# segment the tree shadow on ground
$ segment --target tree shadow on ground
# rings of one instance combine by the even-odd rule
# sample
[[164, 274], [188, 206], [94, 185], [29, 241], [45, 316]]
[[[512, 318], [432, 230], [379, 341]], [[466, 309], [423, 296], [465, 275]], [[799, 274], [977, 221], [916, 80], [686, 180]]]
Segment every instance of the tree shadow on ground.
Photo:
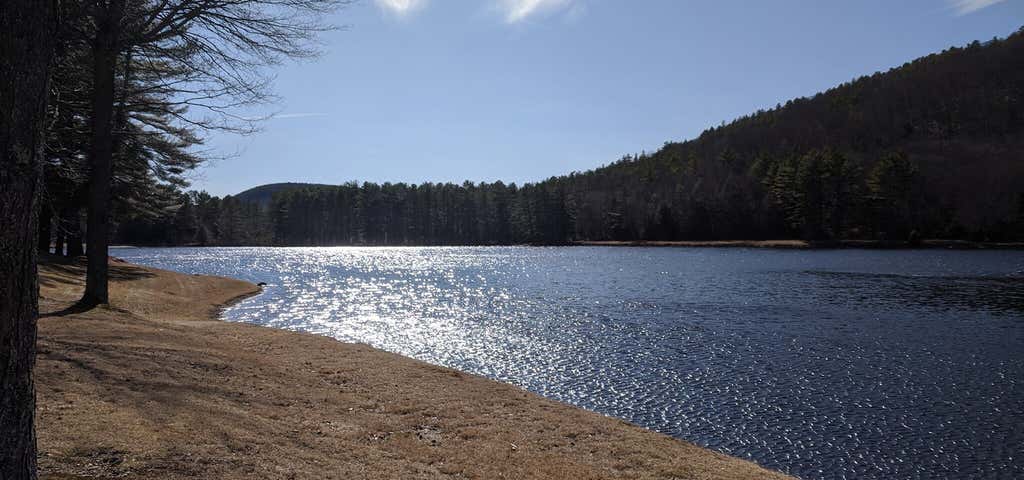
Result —
[[[40, 255], [39, 261], [40, 269], [38, 278], [40, 287], [53, 288], [83, 287], [86, 273], [86, 261], [84, 257], [70, 259], [52, 254]], [[154, 273], [144, 268], [111, 258], [109, 265], [108, 276], [110, 282], [125, 282], [154, 277]], [[87, 312], [96, 306], [95, 305], [76, 303], [58, 311], [42, 313], [40, 318], [57, 317]]]

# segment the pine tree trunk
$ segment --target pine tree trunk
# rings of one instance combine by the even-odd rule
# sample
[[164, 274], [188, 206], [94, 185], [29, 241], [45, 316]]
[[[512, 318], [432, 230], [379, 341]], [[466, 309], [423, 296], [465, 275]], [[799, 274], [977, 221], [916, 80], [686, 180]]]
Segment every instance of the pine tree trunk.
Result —
[[39, 215], [39, 233], [37, 242], [37, 246], [39, 253], [46, 254], [50, 253], [52, 228], [52, 213], [51, 209], [41, 205]]
[[63, 230], [58, 229], [54, 244], [54, 253], [57, 255], [65, 255], [65, 248], [66, 236]]
[[118, 51], [118, 35], [125, 2], [116, 0], [107, 5], [103, 18], [98, 19], [97, 32], [93, 48], [93, 57], [92, 148], [90, 163], [86, 241], [87, 264], [86, 287], [81, 304], [87, 306], [108, 303], [108, 275], [109, 213], [113, 155], [113, 122], [115, 70]]
[[34, 430], [35, 397], [32, 370], [35, 362], [38, 307], [37, 251], [39, 203], [47, 96], [56, 20], [56, 5], [54, 1], [24, 0], [4, 0], [0, 5], [0, 137], [0, 305], [0, 478], [7, 480], [36, 479], [36, 442]]
[[80, 213], [77, 208], [68, 208], [65, 214], [63, 222], [67, 231], [67, 251], [66, 256], [69, 258], [76, 258], [85, 254], [83, 248], [83, 239]]
[[68, 236], [67, 257], [72, 258], [76, 258], [84, 255], [83, 244], [83, 238], [80, 231]]

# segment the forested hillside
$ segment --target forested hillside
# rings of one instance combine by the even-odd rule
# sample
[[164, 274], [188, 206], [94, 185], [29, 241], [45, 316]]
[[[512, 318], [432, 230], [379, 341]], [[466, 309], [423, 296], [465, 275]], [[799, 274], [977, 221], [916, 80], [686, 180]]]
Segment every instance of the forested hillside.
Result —
[[275, 194], [292, 190], [312, 188], [329, 188], [334, 186], [323, 184], [297, 183], [277, 183], [273, 184], [268, 184], [255, 187], [246, 190], [233, 196], [239, 201], [256, 203], [262, 206], [269, 205]]
[[1024, 28], [1006, 38], [949, 49], [884, 72], [862, 77], [808, 98], [800, 98], [707, 130], [694, 140], [665, 144], [658, 152], [627, 157], [604, 167], [528, 184], [361, 184], [282, 190], [265, 205], [191, 192], [160, 213], [135, 213], [123, 219], [118, 242], [147, 244], [279, 244], [283, 245], [563, 243], [576, 240], [686, 240], [786, 238], [912, 240], [919, 237], [1000, 241], [1024, 239]]

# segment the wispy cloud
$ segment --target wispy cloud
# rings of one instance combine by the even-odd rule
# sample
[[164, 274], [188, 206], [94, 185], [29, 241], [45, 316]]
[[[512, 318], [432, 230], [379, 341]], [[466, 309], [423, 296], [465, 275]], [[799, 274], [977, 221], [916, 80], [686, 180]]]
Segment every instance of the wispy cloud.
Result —
[[378, 7], [387, 12], [395, 14], [399, 16], [404, 16], [414, 12], [420, 9], [426, 5], [427, 0], [374, 0]]
[[1002, 2], [1006, 0], [947, 0], [951, 9], [954, 11], [957, 16], [963, 16]]
[[573, 3], [573, 0], [499, 0], [499, 6], [504, 13], [506, 21], [510, 23], [518, 23], [533, 15], [541, 13], [548, 12], [564, 8]]

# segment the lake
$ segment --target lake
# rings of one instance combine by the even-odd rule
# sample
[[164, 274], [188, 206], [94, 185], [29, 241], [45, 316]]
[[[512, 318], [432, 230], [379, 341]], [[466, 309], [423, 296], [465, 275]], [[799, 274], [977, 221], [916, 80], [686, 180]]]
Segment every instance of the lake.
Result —
[[115, 248], [111, 254], [134, 263], [192, 273], [215, 274], [269, 283], [264, 293], [226, 310], [225, 319], [332, 336], [511, 383], [545, 396], [605, 414], [805, 478], [1022, 478], [1024, 467], [1024, 251], [873, 250], [786, 250], [580, 247], [287, 248]]

